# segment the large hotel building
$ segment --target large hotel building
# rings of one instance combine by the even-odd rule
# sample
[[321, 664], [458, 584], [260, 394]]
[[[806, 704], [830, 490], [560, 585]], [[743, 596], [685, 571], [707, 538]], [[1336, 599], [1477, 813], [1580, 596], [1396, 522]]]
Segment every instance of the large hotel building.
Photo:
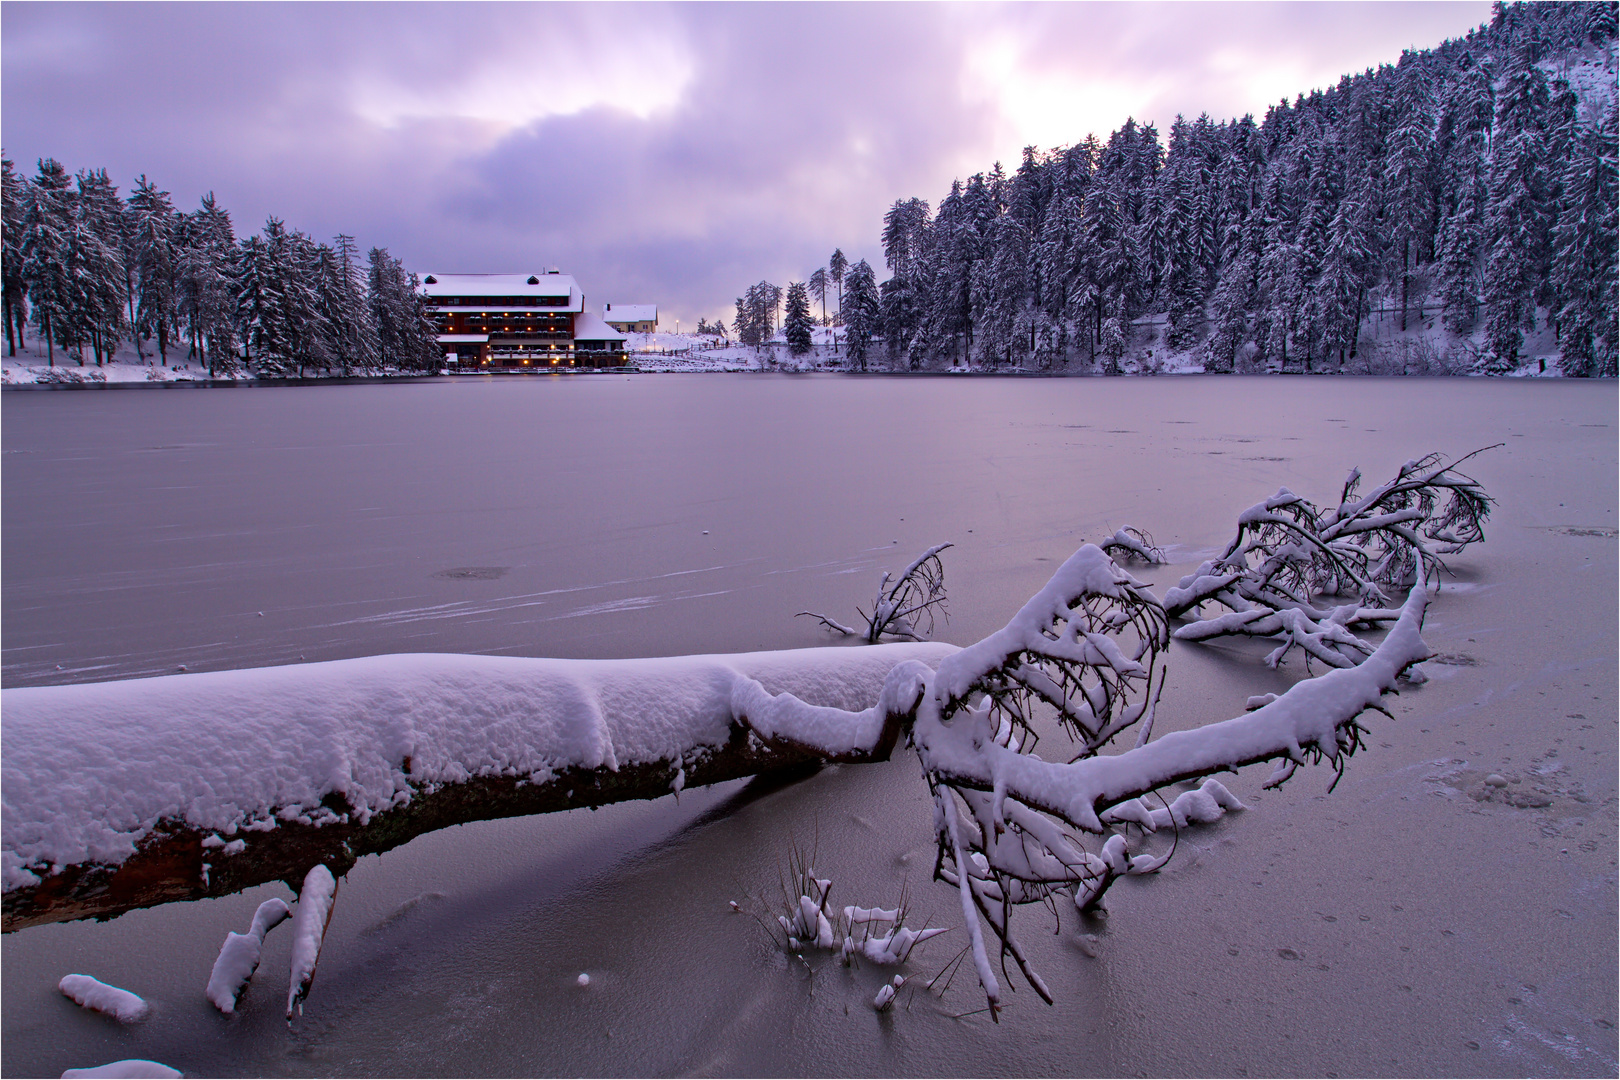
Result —
[[434, 308], [439, 341], [444, 351], [446, 368], [451, 371], [521, 371], [612, 368], [626, 365], [625, 335], [585, 309], [583, 292], [573, 277], [554, 270], [532, 275], [428, 274], [421, 279], [422, 290]]

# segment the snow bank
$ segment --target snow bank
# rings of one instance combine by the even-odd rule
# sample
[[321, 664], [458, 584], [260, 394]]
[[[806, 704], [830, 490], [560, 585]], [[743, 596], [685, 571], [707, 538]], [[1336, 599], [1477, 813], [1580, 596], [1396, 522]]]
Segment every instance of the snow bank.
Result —
[[[6, 891], [36, 883], [43, 871], [79, 863], [121, 864], [159, 821], [169, 819], [228, 838], [276, 827], [278, 819], [325, 823], [350, 816], [360, 820], [409, 800], [412, 788], [498, 774], [546, 780], [558, 769], [607, 767], [675, 759], [686, 751], [725, 744], [732, 731], [734, 687], [742, 680], [819, 705], [859, 712], [875, 703], [891, 669], [909, 659], [936, 665], [955, 648], [938, 642], [629, 660], [572, 660], [417, 654], [105, 683], [0, 690], [6, 730], [0, 780], [5, 809], [0, 827], [0, 878]], [[341, 796], [338, 811], [321, 804], [331, 795]]]
[[160, 1063], [145, 1059], [125, 1059], [104, 1065], [85, 1069], [67, 1069], [61, 1075], [64, 1080], [71, 1078], [123, 1078], [127, 1080], [159, 1080], [182, 1077], [183, 1073]]
[[147, 1003], [137, 995], [125, 990], [105, 984], [88, 975], [70, 973], [59, 981], [59, 991], [87, 1009], [101, 1012], [125, 1023], [137, 1022], [145, 1019], [149, 1011]]

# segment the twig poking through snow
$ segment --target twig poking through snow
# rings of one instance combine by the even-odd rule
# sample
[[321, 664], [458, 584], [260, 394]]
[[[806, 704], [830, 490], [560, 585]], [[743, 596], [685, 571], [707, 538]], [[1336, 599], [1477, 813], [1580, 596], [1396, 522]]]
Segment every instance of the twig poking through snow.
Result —
[[122, 1022], [131, 1023], [143, 1020], [149, 1015], [149, 1005], [136, 994], [101, 982], [90, 976], [81, 974], [69, 974], [59, 981], [59, 991], [85, 1008], [104, 1013]]
[[[870, 615], [863, 609], [856, 609], [867, 624], [865, 631], [859, 631], [822, 614], [806, 611], [799, 612], [795, 617], [807, 615], [817, 619], [829, 629], [846, 636], [860, 636], [873, 645], [885, 638], [923, 642], [933, 633], [936, 614], [945, 618], [947, 599], [943, 578], [943, 564], [938, 555], [954, 544], [944, 543], [930, 548], [921, 554], [897, 576], [884, 572]], [[919, 630], [925, 618], [926, 628]]]

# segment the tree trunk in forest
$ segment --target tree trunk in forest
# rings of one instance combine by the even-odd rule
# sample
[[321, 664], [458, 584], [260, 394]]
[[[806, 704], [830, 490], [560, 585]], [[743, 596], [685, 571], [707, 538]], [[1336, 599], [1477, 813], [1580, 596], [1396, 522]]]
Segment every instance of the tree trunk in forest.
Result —
[[1403, 262], [1400, 330], [1404, 333], [1407, 329], [1407, 310], [1409, 298], [1409, 284], [1410, 280], [1409, 263], [1409, 254], [1410, 240], [1403, 240]]

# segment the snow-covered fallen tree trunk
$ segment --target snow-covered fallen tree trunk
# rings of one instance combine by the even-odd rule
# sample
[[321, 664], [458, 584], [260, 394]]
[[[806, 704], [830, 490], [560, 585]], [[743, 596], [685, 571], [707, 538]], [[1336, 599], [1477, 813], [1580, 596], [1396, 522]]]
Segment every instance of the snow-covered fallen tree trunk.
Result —
[[0, 690], [5, 725], [0, 853], [4, 930], [85, 917], [106, 917], [165, 902], [224, 895], [277, 879], [297, 890], [317, 862], [341, 876], [359, 857], [392, 849], [423, 833], [460, 823], [641, 799], [815, 761], [813, 754], [756, 736], [733, 714], [733, 691], [739, 685], [855, 713], [876, 703], [890, 670], [911, 660], [928, 669], [956, 649], [943, 643], [908, 644], [616, 661], [577, 661], [446, 655], [406, 655], [119, 682]]

